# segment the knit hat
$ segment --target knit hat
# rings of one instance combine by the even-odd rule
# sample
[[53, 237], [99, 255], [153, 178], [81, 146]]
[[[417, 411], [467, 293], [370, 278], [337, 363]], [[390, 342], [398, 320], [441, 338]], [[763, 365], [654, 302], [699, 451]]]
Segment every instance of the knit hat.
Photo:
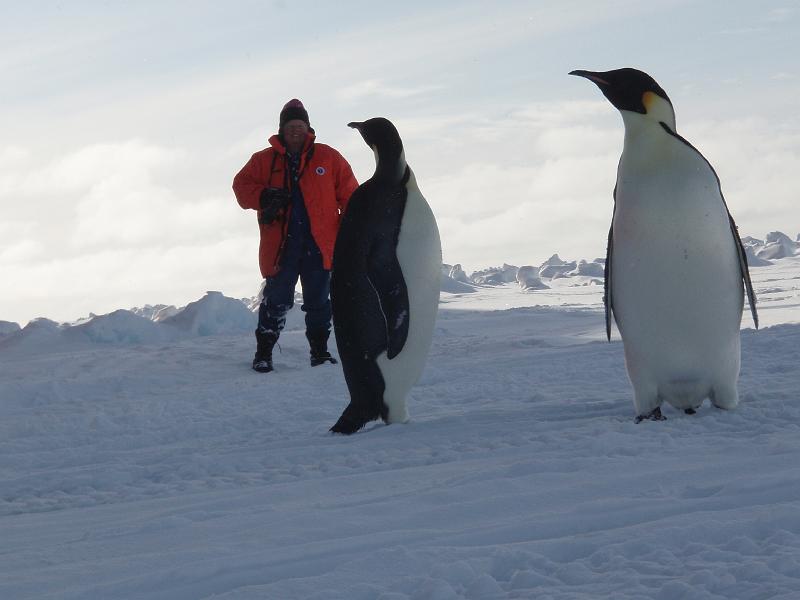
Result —
[[308, 114], [301, 101], [297, 99], [292, 99], [286, 103], [280, 113], [279, 122], [279, 132], [287, 122], [293, 120], [300, 120], [306, 123], [310, 129], [310, 124]]

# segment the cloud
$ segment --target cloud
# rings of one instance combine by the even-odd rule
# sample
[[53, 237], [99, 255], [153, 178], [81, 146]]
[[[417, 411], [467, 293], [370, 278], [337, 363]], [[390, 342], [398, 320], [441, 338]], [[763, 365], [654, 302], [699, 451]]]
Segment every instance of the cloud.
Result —
[[784, 125], [761, 117], [750, 117], [741, 119], [721, 121], [705, 120], [688, 123], [682, 132], [706, 157], [716, 169], [729, 207], [743, 235], [761, 236], [777, 228], [785, 228], [791, 236], [800, 230], [800, 212], [797, 208], [800, 195], [796, 183], [800, 167], [800, 133], [788, 123]]
[[[462, 263], [469, 270], [508, 262], [519, 264], [538, 264], [555, 252], [574, 253], [574, 258], [599, 256], [605, 251], [605, 238], [612, 207], [612, 193], [622, 138], [622, 126], [618, 114], [604, 102], [551, 102], [511, 106], [494, 117], [478, 116], [471, 113], [450, 115], [445, 123], [430, 119], [402, 121], [398, 126], [404, 138], [407, 158], [414, 169], [422, 190], [439, 220], [446, 260]], [[614, 123], [613, 128], [603, 127], [608, 122]]]
[[[451, 121], [439, 128], [435, 122], [406, 123], [410, 136], [405, 136], [406, 154], [439, 221], [446, 257], [470, 270], [506, 262], [535, 265], [555, 251], [576, 258], [591, 258], [604, 254], [607, 228], [610, 223], [617, 164], [623, 145], [623, 126], [617, 112], [604, 103], [553, 103], [522, 105], [505, 117], [476, 119], [474, 115], [451, 115]], [[782, 123], [761, 118], [690, 121], [679, 130], [710, 159], [722, 180], [723, 192], [743, 234], [760, 236], [784, 223], [792, 236], [800, 226], [800, 214], [797, 210], [797, 186], [788, 185], [800, 172], [800, 137], [789, 121]], [[457, 126], [472, 121], [472, 127]]]
[[[399, 12], [377, 4], [353, 18], [341, 18], [348, 5], [319, 8], [316, 24], [305, 20], [307, 9], [289, 1], [258, 5], [258, 19], [221, 19], [236, 9], [208, 1], [189, 16], [177, 37], [153, 35], [172, 30], [180, 8], [169, 4], [155, 13], [131, 5], [124, 14], [91, 8], [71, 20], [84, 26], [63, 39], [64, 20], [43, 21], [37, 11], [29, 10], [30, 28], [15, 27], [12, 51], [0, 58], [0, 68], [15, 85], [3, 94], [12, 101], [0, 116], [4, 139], [0, 149], [0, 281], [18, 293], [0, 297], [0, 319], [31, 313], [73, 319], [68, 310], [96, 311], [145, 302], [164, 302], [215, 286], [230, 294], [257, 286], [257, 230], [253, 213], [239, 209], [229, 188], [233, 176], [253, 152], [266, 146], [284, 102], [294, 95], [305, 101], [321, 140], [343, 151], [362, 181], [374, 171], [373, 153], [345, 123], [381, 114], [392, 118], [404, 139], [407, 157], [439, 220], [446, 258], [472, 269], [504, 261], [534, 264], [556, 251], [575, 259], [603, 254], [617, 163], [624, 136], [620, 116], [591, 85], [585, 89], [565, 72], [586, 63], [619, 64], [637, 47], [642, 64], [664, 65], [665, 41], [678, 39], [670, 27], [642, 45], [640, 32], [655, 23], [702, 25], [705, 31], [737, 26], [737, 18], [704, 21], [707, 11], [685, 11], [684, 1], [649, 4], [631, 0], [590, 3], [572, 0], [541, 3], [513, 1], [490, 7], [484, 2], [424, 6]], [[736, 45], [754, 61], [771, 65], [777, 79], [759, 80], [740, 69], [741, 86], [719, 90], [719, 73], [730, 73], [731, 40], [719, 38], [702, 61], [680, 61], [673, 100], [685, 108], [680, 131], [705, 152], [720, 174], [725, 194], [743, 233], [761, 236], [777, 227], [797, 228], [798, 141], [792, 120], [793, 66], [754, 36]], [[276, 28], [265, 43], [263, 21], [278, 16], [281, 22], [304, 22], [308, 34], [292, 40], [293, 32]], [[754, 19], [739, 24], [781, 32], [787, 29]], [[784, 11], [767, 17], [775, 21], [794, 18]], [[61, 73], [53, 80], [41, 73]]]
[[770, 9], [763, 18], [763, 20], [769, 23], [782, 23], [793, 19], [797, 11], [797, 9], [793, 7], [780, 7], [778, 8]]
[[25, 148], [17, 146], [7, 146], [0, 148], [0, 170], [5, 171], [14, 168], [27, 161], [30, 157], [30, 152]]
[[0, 249], [0, 263], [26, 263], [44, 256], [44, 246], [38, 241], [31, 239], [24, 239], [15, 242]]
[[[468, 271], [505, 262], [537, 264], [556, 251], [572, 258], [593, 258], [604, 254], [612, 207], [617, 165], [623, 145], [624, 128], [619, 113], [604, 100], [590, 101], [561, 101], [498, 105], [494, 115], [453, 111], [444, 117], [405, 118], [395, 121], [405, 144], [407, 158], [440, 224], [446, 261], [462, 263]], [[679, 128], [711, 161], [722, 179], [723, 191], [743, 234], [761, 236], [781, 223], [800, 229], [796, 187], [786, 183], [797, 180], [800, 139], [789, 122], [761, 119], [690, 120]], [[362, 173], [371, 174], [374, 166], [370, 152], [354, 141], [353, 152]]]
[[[3, 222], [0, 226], [0, 281], [15, 294], [0, 297], [0, 313], [6, 318], [29, 319], [37, 315], [70, 320], [78, 315], [67, 310], [81, 308], [82, 312], [102, 310], [101, 298], [113, 296], [117, 298], [140, 297], [148, 289], [153, 295], [147, 301], [160, 302], [161, 296], [175, 296], [175, 290], [194, 288], [199, 294], [220, 279], [230, 284], [230, 273], [250, 273], [243, 281], [257, 282], [257, 231], [253, 215], [238, 208], [226, 180], [219, 196], [202, 189], [193, 192], [189, 179], [200, 159], [187, 149], [165, 147], [139, 140], [123, 142], [94, 145], [45, 160], [33, 161], [31, 152], [20, 148], [11, 153], [17, 160], [0, 165], [0, 179], [3, 183]], [[60, 296], [66, 297], [46, 312], [41, 306]], [[233, 245], [239, 247], [235, 252], [223, 251]], [[240, 252], [243, 246], [251, 248], [249, 253]], [[42, 292], [42, 285], [51, 291], [49, 295]], [[221, 266], [221, 257], [231, 262]]]
[[746, 27], [741, 27], [722, 29], [717, 32], [719, 35], [735, 37], [736, 36], [748, 36], [765, 33], [770, 30], [764, 26], [748, 26]]
[[[195, 149], [165, 146], [137, 139], [111, 144], [92, 145], [40, 163], [22, 146], [7, 154], [15, 168], [0, 168], [5, 193], [13, 197], [1, 229], [0, 279], [19, 292], [0, 301], [0, 319], [17, 314], [72, 319], [85, 313], [146, 303], [189, 301], [209, 288], [249, 296], [258, 285], [257, 258], [258, 235], [252, 214], [237, 207], [229, 187], [234, 167], [213, 191], [193, 183], [205, 160]], [[555, 251], [568, 258], [593, 258], [604, 254], [618, 158], [622, 149], [623, 127], [618, 113], [603, 100], [586, 102], [499, 103], [495, 115], [453, 111], [444, 116], [406, 117], [396, 121], [421, 188], [436, 214], [442, 235], [445, 259], [472, 270], [505, 262], [537, 265]], [[776, 228], [799, 229], [795, 180], [800, 172], [800, 135], [787, 123], [761, 118], [686, 121], [679, 130], [716, 166], [731, 210], [743, 234], [760, 236]], [[346, 155], [356, 158], [363, 179], [375, 169], [372, 154], [357, 136], [351, 136]], [[59, 294], [58, 309], [53, 305], [54, 289]], [[218, 155], [231, 155], [230, 148], [221, 148]]]
[[342, 88], [336, 91], [335, 96], [339, 101], [352, 103], [358, 101], [362, 101], [371, 96], [380, 96], [395, 99], [403, 99], [426, 94], [430, 92], [442, 90], [444, 86], [438, 85], [431, 85], [419, 86], [414, 88], [393, 86], [386, 84], [383, 80], [377, 79], [370, 79]]
[[43, 316], [59, 321], [72, 321], [91, 312], [99, 314], [149, 303], [163, 303], [183, 305], [200, 297], [208, 290], [217, 290], [234, 297], [250, 297], [257, 293], [260, 280], [257, 270], [257, 236], [208, 240], [202, 244], [173, 245], [167, 249], [152, 247], [112, 249], [70, 257], [52, 256], [47, 260], [24, 264], [0, 264], [0, 280], [16, 284], [14, 297], [7, 294], [0, 295], [0, 313], [8, 320], [15, 320], [23, 324], [34, 317]]
[[197, 239], [212, 239], [217, 232], [238, 227], [230, 207], [235, 206], [227, 189], [225, 199], [188, 193], [186, 183], [180, 180], [198, 161], [189, 150], [165, 147], [137, 140], [124, 142], [101, 144], [79, 149], [41, 164], [30, 162], [16, 168], [13, 178], [6, 176], [4, 194], [22, 200], [9, 205], [8, 214], [24, 225], [23, 235], [32, 235], [43, 224], [51, 229], [49, 237], [62, 255], [105, 247], [115, 248], [148, 244], [162, 246]]
[[52, 166], [50, 173], [51, 177], [69, 188], [94, 186], [98, 180], [102, 181], [111, 178], [118, 180], [122, 183], [129, 184], [139, 181], [148, 181], [152, 178], [151, 171], [155, 169], [167, 169], [184, 158], [182, 151], [168, 148], [136, 139], [124, 142], [96, 144], [76, 150], [58, 159]]

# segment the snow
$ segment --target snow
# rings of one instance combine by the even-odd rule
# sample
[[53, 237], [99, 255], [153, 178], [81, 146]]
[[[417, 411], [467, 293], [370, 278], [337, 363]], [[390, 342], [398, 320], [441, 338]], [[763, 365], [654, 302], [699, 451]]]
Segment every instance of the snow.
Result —
[[219, 291], [209, 291], [202, 299], [188, 305], [178, 313], [162, 319], [160, 322], [167, 326], [173, 327], [182, 332], [200, 336], [206, 336], [224, 333], [251, 333], [255, 330], [257, 323], [256, 315], [240, 301], [226, 297]]
[[14, 322], [4, 321], [0, 321], [0, 337], [13, 333], [20, 330], [20, 325]]
[[770, 232], [766, 238], [766, 243], [763, 248], [758, 251], [757, 256], [762, 259], [769, 260], [793, 256], [800, 252], [800, 243], [794, 241], [785, 234], [781, 232]]
[[70, 325], [40, 319], [0, 336], [0, 598], [20, 600], [36, 598], [422, 600], [526, 598], [791, 599], [800, 587], [800, 255], [774, 259], [752, 271], [763, 327], [755, 333], [745, 313], [742, 336], [741, 405], [728, 413], [705, 405], [692, 417], [665, 406], [666, 422], [634, 425], [632, 402], [618, 334], [605, 343], [601, 280], [578, 273], [545, 281], [549, 288], [526, 292], [515, 281], [484, 287], [460, 280], [469, 292], [443, 293], [429, 363], [408, 401], [412, 420], [407, 425], [372, 425], [350, 438], [326, 432], [347, 404], [346, 386], [338, 366], [309, 367], [301, 310], [292, 310], [269, 376], [251, 371], [254, 315], [245, 302], [213, 292], [161, 321], [123, 310]]
[[552, 256], [540, 266], [539, 276], [543, 278], [554, 278], [564, 276], [577, 268], [577, 263], [574, 261], [568, 262], [563, 260], [556, 254]]
[[143, 308], [136, 307], [130, 310], [137, 315], [155, 321], [160, 321], [168, 317], [173, 316], [179, 312], [179, 309], [173, 305], [166, 305], [162, 304], [152, 305], [147, 304]]
[[452, 265], [444, 263], [442, 265], [441, 291], [449, 293], [471, 293], [477, 290], [475, 285], [463, 270], [460, 264]]
[[604, 264], [596, 260], [592, 262], [588, 262], [585, 260], [580, 260], [574, 270], [567, 273], [566, 276], [580, 276], [593, 277], [602, 280], [604, 277]]
[[745, 246], [745, 251], [747, 263], [750, 268], [754, 267], [758, 267], [767, 266], [773, 263], [771, 261], [760, 257], [755, 254], [755, 250], [753, 246]]
[[467, 283], [471, 283], [461, 265], [462, 264], [457, 264], [452, 266], [443, 264], [443, 268], [447, 268], [447, 275], [454, 280]]
[[495, 285], [512, 282], [516, 281], [517, 275], [518, 267], [511, 265], [505, 264], [501, 267], [485, 269], [480, 271], [474, 272], [470, 277], [473, 283], [484, 285]]
[[547, 289], [550, 287], [540, 280], [539, 269], [531, 266], [522, 266], [517, 272], [516, 279], [522, 289], [527, 290]]

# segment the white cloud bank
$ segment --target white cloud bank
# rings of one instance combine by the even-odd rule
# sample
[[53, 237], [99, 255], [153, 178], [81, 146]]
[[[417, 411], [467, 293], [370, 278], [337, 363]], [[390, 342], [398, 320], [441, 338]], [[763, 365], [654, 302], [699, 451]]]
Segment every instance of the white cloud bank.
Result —
[[[446, 260], [473, 270], [504, 262], [539, 264], [554, 252], [577, 259], [603, 255], [623, 131], [620, 117], [592, 85], [565, 75], [572, 68], [609, 68], [630, 65], [646, 68], [666, 87], [677, 107], [679, 130], [707, 156], [721, 176], [724, 193], [743, 234], [762, 235], [777, 228], [796, 235], [799, 223], [800, 145], [793, 101], [799, 80], [794, 58], [796, 13], [775, 5], [769, 19], [752, 19], [763, 10], [738, 1], [727, 4], [726, 11], [679, 2], [644, 4], [632, 1], [575, 2], [454, 3], [434, 6], [410, 1], [401, 15], [377, 4], [368, 15], [348, 3], [319, 9], [312, 24], [305, 8], [295, 4], [253, 4], [252, 19], [228, 18], [242, 8], [235, 4], [203, 3], [173, 36], [161, 36], [186, 9], [168, 1], [156, 12], [130, 5], [121, 19], [110, 6], [77, 16], [31, 14], [0, 58], [0, 78], [16, 84], [1, 91], [9, 101], [0, 118], [4, 138], [0, 145], [0, 319], [23, 321], [40, 315], [67, 321], [89, 313], [150, 302], [186, 303], [210, 288], [248, 297], [258, 285], [256, 218], [236, 205], [229, 183], [253, 151], [265, 147], [282, 103], [295, 95], [305, 101], [321, 140], [342, 150], [362, 181], [374, 171], [372, 152], [345, 123], [378, 115], [391, 117], [402, 133], [409, 162], [440, 223]], [[743, 26], [753, 21], [770, 35], [715, 36], [713, 45], [706, 43], [711, 32]], [[306, 23], [299, 39], [274, 23]], [[0, 24], [0, 34], [13, 28], [13, 17]], [[736, 87], [725, 87], [722, 77], [742, 81]], [[35, 57], [46, 57], [47, 75]]]
[[[231, 193], [197, 198], [168, 176], [194, 160], [190, 149], [162, 147], [139, 140], [82, 148], [40, 166], [23, 148], [11, 152], [17, 158], [0, 172], [6, 196], [20, 200], [4, 210], [0, 256], [0, 279], [17, 292], [0, 298], [0, 317], [22, 321], [41, 315], [64, 320], [122, 306], [160, 302], [180, 304], [211, 288], [233, 295], [251, 295], [257, 287], [257, 230], [251, 213], [240, 210]], [[448, 122], [398, 121], [410, 162], [440, 223], [446, 262], [459, 262], [469, 270], [509, 262], [520, 265], [539, 264], [555, 251], [575, 259], [603, 256], [617, 162], [622, 143], [622, 123], [608, 104], [600, 101], [523, 105], [504, 117], [489, 119], [457, 114]], [[711, 160], [720, 175], [728, 202], [743, 234], [761, 236], [773, 229], [799, 230], [796, 187], [786, 185], [800, 174], [800, 136], [792, 132], [776, 133], [772, 123], [757, 118], [737, 121], [688, 123], [680, 130]], [[362, 142], [353, 152], [372, 155]], [[602, 118], [605, 110], [614, 118]]]

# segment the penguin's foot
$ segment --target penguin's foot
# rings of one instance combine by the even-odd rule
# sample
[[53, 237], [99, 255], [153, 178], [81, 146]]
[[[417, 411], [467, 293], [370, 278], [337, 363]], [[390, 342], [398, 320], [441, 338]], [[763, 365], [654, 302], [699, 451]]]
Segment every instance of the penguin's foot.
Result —
[[349, 405], [342, 414], [334, 426], [330, 428], [330, 432], [348, 435], [355, 433], [361, 429], [368, 423], [380, 418], [380, 414], [368, 415], [360, 411], [352, 410]]
[[642, 415], [637, 415], [634, 421], [637, 425], [638, 424], [645, 420], [660, 421], [666, 420], [666, 417], [662, 414], [660, 406], [654, 409], [649, 413]]
[[688, 408], [684, 410], [684, 413], [688, 415], [695, 415], [697, 411], [693, 408]]

